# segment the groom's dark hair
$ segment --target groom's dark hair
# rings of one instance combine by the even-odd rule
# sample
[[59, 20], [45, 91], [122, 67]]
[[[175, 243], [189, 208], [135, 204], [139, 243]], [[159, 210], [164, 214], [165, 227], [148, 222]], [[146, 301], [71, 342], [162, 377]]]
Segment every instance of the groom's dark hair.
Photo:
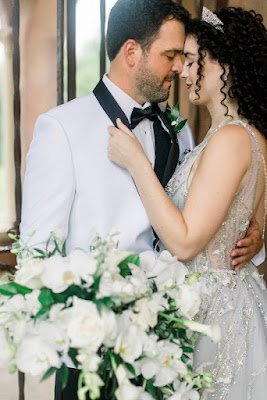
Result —
[[190, 16], [189, 12], [181, 5], [171, 0], [118, 0], [111, 10], [108, 23], [107, 36], [107, 50], [110, 61], [112, 61], [117, 55], [124, 43], [129, 39], [133, 39], [140, 44], [142, 50], [148, 50], [153, 42], [156, 38], [160, 28], [164, 21], [171, 19], [176, 19], [185, 25], [189, 22]]

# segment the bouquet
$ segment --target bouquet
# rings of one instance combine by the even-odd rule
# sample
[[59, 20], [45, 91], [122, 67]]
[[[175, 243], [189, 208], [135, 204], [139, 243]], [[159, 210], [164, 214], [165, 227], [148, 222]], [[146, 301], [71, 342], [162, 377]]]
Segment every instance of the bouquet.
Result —
[[39, 249], [32, 250], [16, 236], [11, 236], [15, 241], [13, 250], [19, 261], [16, 274], [10, 277], [11, 282], [2, 282], [0, 289], [0, 366], [7, 366], [10, 372], [20, 371], [34, 375], [42, 374], [44, 380], [59, 369], [63, 388], [68, 380], [68, 366], [79, 368], [78, 399], [85, 400], [88, 392], [90, 399], [133, 400], [198, 399], [201, 387], [212, 387], [212, 376], [208, 373], [197, 373], [193, 368], [194, 331], [208, 335], [215, 341], [220, 340], [220, 329], [217, 325], [209, 326], [192, 321], [199, 309], [202, 289], [198, 274], [189, 275], [187, 268], [168, 252], [164, 251], [157, 259], [151, 250], [137, 255], [119, 250], [114, 238], [115, 232], [111, 232], [105, 239], [96, 234], [92, 237], [88, 252], [77, 248], [66, 256], [65, 244], [57, 233], [52, 233], [45, 250]]

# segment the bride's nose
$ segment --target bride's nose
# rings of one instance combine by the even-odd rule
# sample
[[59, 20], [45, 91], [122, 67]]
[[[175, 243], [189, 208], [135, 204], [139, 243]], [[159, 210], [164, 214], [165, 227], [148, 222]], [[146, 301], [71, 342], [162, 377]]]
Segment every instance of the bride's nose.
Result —
[[188, 76], [188, 71], [186, 67], [186, 63], [184, 63], [183, 66], [182, 71], [179, 75], [180, 79], [186, 79]]

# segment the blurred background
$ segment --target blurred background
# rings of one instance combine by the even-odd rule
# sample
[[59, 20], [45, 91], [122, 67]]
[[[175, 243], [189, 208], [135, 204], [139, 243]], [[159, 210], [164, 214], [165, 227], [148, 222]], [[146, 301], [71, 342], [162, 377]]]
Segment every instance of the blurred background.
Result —
[[[25, 159], [32, 137], [34, 126], [37, 116], [60, 103], [92, 91], [101, 76], [110, 67], [105, 52], [104, 39], [107, 18], [115, 0], [0, 0], [0, 251], [0, 274], [13, 267], [15, 263], [14, 256], [9, 252], [10, 240], [6, 234], [10, 229], [17, 233], [20, 215], [21, 192], [25, 167]], [[172, 107], [179, 100], [181, 115], [187, 118], [197, 144], [201, 141], [209, 126], [209, 117], [205, 109], [189, 104], [185, 84], [177, 79], [172, 89], [169, 103]], [[265, 27], [267, 22], [267, 0], [183, 0], [179, 1], [194, 16], [200, 15], [203, 5], [214, 11], [226, 6], [239, 6], [248, 10], [253, 9], [264, 16]], [[26, 376], [26, 400], [53, 400], [53, 378], [39, 386], [38, 380]], [[0, 400], [16, 400], [19, 395], [16, 375], [8, 375], [5, 371], [0, 369]], [[267, 271], [266, 261], [260, 268], [261, 272]]]

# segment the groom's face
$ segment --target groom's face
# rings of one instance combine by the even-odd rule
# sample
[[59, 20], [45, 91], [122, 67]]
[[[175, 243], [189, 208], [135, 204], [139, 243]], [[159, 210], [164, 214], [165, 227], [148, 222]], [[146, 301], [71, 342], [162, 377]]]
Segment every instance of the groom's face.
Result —
[[176, 20], [172, 19], [164, 22], [159, 31], [158, 35], [150, 47], [148, 51], [143, 51], [136, 71], [135, 82], [136, 87], [139, 97], [142, 98], [143, 102], [161, 102], [167, 100], [173, 80], [177, 74], [181, 73], [183, 65], [182, 63], [181, 56], [183, 49], [185, 37], [184, 25]]

